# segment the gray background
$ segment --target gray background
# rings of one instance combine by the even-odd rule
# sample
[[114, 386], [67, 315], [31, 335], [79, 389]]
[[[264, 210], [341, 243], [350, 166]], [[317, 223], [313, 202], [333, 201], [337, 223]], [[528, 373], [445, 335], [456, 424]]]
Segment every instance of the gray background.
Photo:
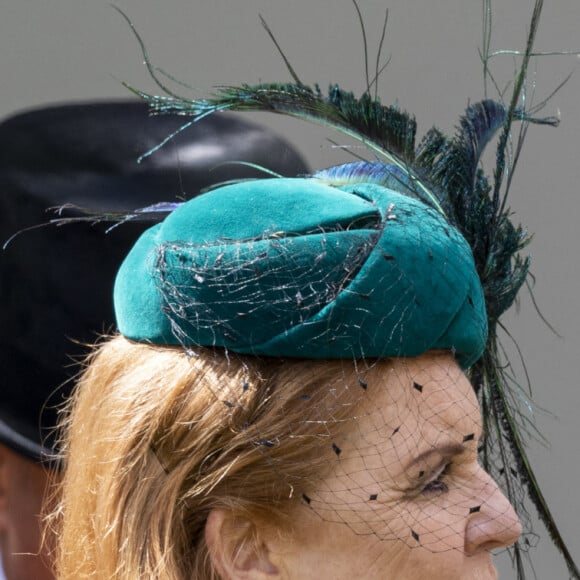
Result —
[[[564, 338], [555, 337], [538, 318], [528, 297], [522, 300], [519, 313], [509, 314], [509, 325], [525, 355], [538, 406], [549, 410], [554, 416], [537, 411], [537, 424], [552, 444], [548, 449], [532, 442], [530, 453], [539, 479], [568, 542], [580, 561], [578, 479], [579, 471], [580, 399], [577, 365], [580, 355], [580, 311], [578, 307], [580, 178], [580, 77], [575, 56], [539, 58], [534, 76], [536, 101], [543, 99], [569, 72], [576, 71], [569, 82], [549, 103], [544, 114], [561, 114], [561, 128], [531, 127], [512, 191], [511, 204], [515, 217], [536, 234], [530, 248], [536, 280], [535, 295], [542, 311]], [[357, 17], [349, 0], [162, 0], [118, 0], [145, 38], [153, 62], [202, 92], [212, 85], [289, 79], [283, 64], [259, 22], [259, 12], [266, 18], [304, 82], [337, 83], [358, 93], [364, 90], [363, 52]], [[0, 0], [0, 118], [22, 109], [57, 101], [128, 96], [119, 79], [145, 89], [154, 89], [143, 66], [138, 46], [121, 17], [103, 0]], [[380, 95], [385, 103], [397, 102], [418, 117], [420, 135], [433, 123], [450, 132], [467, 102], [483, 98], [481, 66], [477, 51], [481, 46], [482, 7], [479, 0], [360, 0], [374, 57], [385, 7], [391, 13], [384, 52], [393, 59], [381, 78]], [[576, 0], [547, 0], [536, 45], [537, 50], [580, 49], [580, 2]], [[297, 121], [290, 122], [265, 115], [258, 118], [289, 137], [307, 156], [313, 168], [337, 163], [345, 158], [328, 144], [326, 137], [345, 139]], [[493, 47], [523, 48], [533, 0], [496, 0]], [[545, 537], [535, 551], [537, 578], [567, 578], [564, 568]], [[511, 78], [514, 63], [509, 56], [496, 60], [496, 72], [502, 86]], [[503, 578], [513, 577], [502, 562]]]

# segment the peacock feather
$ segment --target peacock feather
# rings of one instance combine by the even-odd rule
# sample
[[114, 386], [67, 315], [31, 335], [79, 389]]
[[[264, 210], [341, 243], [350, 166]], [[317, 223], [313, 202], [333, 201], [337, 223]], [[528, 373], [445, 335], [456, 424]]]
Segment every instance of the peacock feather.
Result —
[[[125, 14], [120, 11], [132, 28], [141, 46], [149, 72], [164, 94], [152, 95], [128, 86], [130, 90], [149, 103], [152, 114], [176, 113], [188, 117], [182, 129], [210, 115], [224, 111], [266, 111], [307, 120], [338, 131], [363, 143], [377, 160], [350, 163], [315, 173], [312, 177], [334, 185], [361, 182], [378, 183], [416, 197], [440, 212], [459, 229], [471, 247], [484, 291], [489, 322], [489, 335], [485, 353], [469, 372], [483, 411], [485, 439], [480, 448], [481, 462], [499, 484], [522, 519], [528, 519], [526, 506], [531, 502], [565, 560], [572, 578], [580, 580], [580, 571], [560, 533], [536, 479], [526, 452], [526, 439], [534, 428], [526, 414], [529, 396], [524, 387], [517, 382], [500, 340], [501, 316], [514, 302], [521, 288], [529, 278], [529, 258], [521, 253], [531, 239], [522, 227], [513, 223], [507, 201], [509, 191], [527, 128], [531, 124], [557, 125], [557, 118], [535, 116], [540, 107], [528, 109], [524, 95], [526, 76], [543, 5], [543, 0], [535, 0], [527, 41], [508, 101], [487, 99], [469, 106], [460, 118], [454, 135], [449, 136], [434, 127], [417, 143], [415, 117], [395, 106], [384, 105], [370, 90], [381, 70], [378, 56], [376, 77], [370, 82], [367, 74], [367, 89], [360, 98], [334, 84], [324, 93], [318, 85], [308, 86], [301, 82], [266, 25], [266, 29], [285, 61], [294, 82], [221, 87], [209, 99], [185, 99], [168, 88], [149, 60], [143, 41]], [[511, 550], [519, 579], [525, 578], [524, 560], [531, 536], [525, 534]], [[492, 79], [488, 69], [491, 0], [484, 0], [484, 45], [482, 56], [486, 80]], [[490, 176], [483, 171], [483, 154], [495, 144], [495, 168]], [[353, 1], [360, 19], [359, 6]]]

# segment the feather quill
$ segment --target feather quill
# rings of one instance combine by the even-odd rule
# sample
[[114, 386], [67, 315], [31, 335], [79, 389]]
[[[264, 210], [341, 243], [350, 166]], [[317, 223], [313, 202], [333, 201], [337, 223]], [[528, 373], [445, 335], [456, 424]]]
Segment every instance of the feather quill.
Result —
[[[514, 172], [529, 123], [557, 125], [557, 119], [532, 116], [542, 107], [535, 107], [530, 114], [522, 104], [528, 67], [543, 6], [543, 0], [535, 0], [526, 46], [507, 105], [503, 102], [487, 99], [469, 106], [460, 120], [454, 136], [448, 137], [436, 128], [429, 129], [419, 146], [415, 144], [417, 126], [414, 117], [394, 106], [385, 106], [369, 91], [378, 78], [369, 81], [364, 24], [363, 29], [367, 86], [361, 98], [333, 84], [325, 95], [318, 86], [310, 87], [301, 82], [266, 23], [262, 22], [284, 60], [294, 82], [220, 87], [210, 99], [187, 99], [175, 94], [162, 83], [148, 59], [142, 39], [124, 14], [139, 42], [150, 74], [165, 94], [160, 96], [149, 94], [127, 85], [130, 90], [149, 103], [152, 114], [175, 113], [190, 117], [189, 124], [221, 111], [266, 111], [308, 120], [358, 139], [385, 163], [359, 162], [319, 172], [313, 176], [333, 184], [363, 180], [377, 182], [416, 195], [446, 216], [461, 232], [471, 246], [485, 295], [490, 329], [487, 347], [483, 356], [470, 370], [470, 377], [481, 404], [486, 438], [480, 450], [481, 462], [500, 484], [521, 517], [527, 516], [524, 493], [530, 499], [567, 565], [571, 578], [580, 580], [580, 571], [559, 531], [538, 483], [526, 452], [523, 434], [529, 421], [521, 410], [522, 389], [511, 376], [511, 365], [505, 359], [498, 335], [501, 315], [513, 304], [519, 291], [529, 277], [529, 259], [521, 253], [531, 239], [525, 231], [512, 223], [507, 200]], [[482, 58], [485, 80], [498, 87], [489, 70], [491, 35], [491, 0], [484, 0], [484, 37]], [[525, 537], [511, 549], [518, 578], [525, 579], [524, 557], [529, 539]], [[496, 142], [495, 168], [490, 179], [483, 171], [482, 155], [495, 138]], [[521, 123], [514, 145], [514, 122]], [[353, 0], [360, 20], [360, 10]]]

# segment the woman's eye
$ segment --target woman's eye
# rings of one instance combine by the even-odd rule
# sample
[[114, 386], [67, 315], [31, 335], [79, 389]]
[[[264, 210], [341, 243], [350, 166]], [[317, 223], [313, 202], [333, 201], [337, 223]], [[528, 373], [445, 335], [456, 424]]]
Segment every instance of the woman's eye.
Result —
[[421, 494], [446, 493], [449, 489], [446, 480], [450, 470], [451, 464], [450, 462], [443, 467], [441, 469], [437, 475], [423, 486], [421, 490]]

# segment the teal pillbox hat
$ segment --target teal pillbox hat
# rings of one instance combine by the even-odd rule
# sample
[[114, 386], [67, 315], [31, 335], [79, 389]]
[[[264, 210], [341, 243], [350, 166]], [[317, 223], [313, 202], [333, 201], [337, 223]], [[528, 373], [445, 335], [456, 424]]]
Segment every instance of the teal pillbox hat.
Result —
[[481, 356], [487, 339], [487, 321], [483, 294], [469, 245], [438, 211], [413, 198], [370, 182], [334, 187], [313, 178], [281, 178], [250, 181], [224, 186], [187, 202], [141, 236], [117, 274], [114, 297], [118, 328], [127, 339], [162, 344], [217, 346], [244, 354], [309, 358], [350, 358], [418, 355], [430, 349], [454, 349], [461, 364], [467, 368]]

